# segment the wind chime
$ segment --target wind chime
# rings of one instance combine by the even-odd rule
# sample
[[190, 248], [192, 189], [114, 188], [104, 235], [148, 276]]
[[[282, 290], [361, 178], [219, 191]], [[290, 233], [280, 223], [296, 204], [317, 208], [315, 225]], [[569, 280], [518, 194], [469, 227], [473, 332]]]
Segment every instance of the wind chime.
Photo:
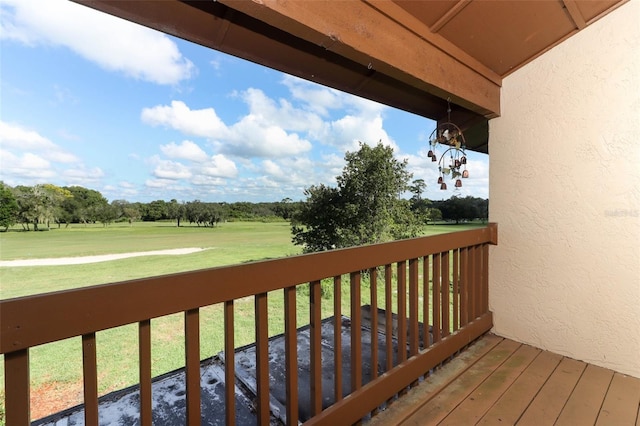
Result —
[[[447, 185], [444, 178], [448, 176], [455, 181], [455, 188], [462, 188], [462, 179], [469, 178], [469, 173], [466, 167], [467, 163], [465, 138], [461, 129], [450, 120], [450, 99], [447, 99], [448, 108], [447, 111], [448, 116], [446, 122], [437, 125], [429, 137], [430, 149], [427, 154], [431, 159], [432, 162], [438, 162], [439, 173], [438, 182], [441, 190], [447, 190]], [[438, 148], [446, 150], [440, 155], [437, 152]]]

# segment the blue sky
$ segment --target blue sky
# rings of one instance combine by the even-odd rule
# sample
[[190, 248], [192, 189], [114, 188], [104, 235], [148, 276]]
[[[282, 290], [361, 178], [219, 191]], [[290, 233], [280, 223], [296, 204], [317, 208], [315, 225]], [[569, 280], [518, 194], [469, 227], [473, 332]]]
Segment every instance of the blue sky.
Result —
[[359, 142], [392, 145], [398, 159], [406, 159], [414, 179], [424, 179], [428, 186], [424, 197], [441, 200], [455, 194], [488, 198], [488, 156], [470, 153], [468, 168], [470, 176], [459, 191], [440, 191], [436, 183], [437, 169], [427, 157], [428, 138], [435, 125], [430, 120], [330, 89], [130, 23], [65, 0], [3, 0], [0, 4], [0, 179], [11, 186], [50, 183], [61, 186], [79, 185], [99, 191], [110, 200], [121, 199], [146, 202], [158, 199], [188, 201], [277, 201], [286, 197], [301, 201], [304, 188], [321, 182], [333, 186], [344, 165], [344, 153], [356, 150]]

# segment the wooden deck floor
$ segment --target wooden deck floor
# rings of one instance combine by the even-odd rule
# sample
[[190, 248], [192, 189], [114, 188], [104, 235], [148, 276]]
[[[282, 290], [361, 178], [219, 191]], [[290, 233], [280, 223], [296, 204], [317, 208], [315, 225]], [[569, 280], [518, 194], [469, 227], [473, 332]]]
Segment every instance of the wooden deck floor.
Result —
[[536, 425], [587, 425], [640, 426], [640, 379], [628, 376], [490, 334], [481, 339], [455, 358], [370, 421], [369, 425]]

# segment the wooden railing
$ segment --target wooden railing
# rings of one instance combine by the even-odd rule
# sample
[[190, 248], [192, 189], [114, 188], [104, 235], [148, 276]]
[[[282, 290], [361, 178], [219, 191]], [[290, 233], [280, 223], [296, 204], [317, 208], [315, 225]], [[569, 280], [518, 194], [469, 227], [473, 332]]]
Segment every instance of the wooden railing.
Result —
[[[307, 424], [352, 424], [374, 412], [382, 405], [415, 384], [435, 367], [491, 328], [492, 318], [488, 308], [488, 245], [497, 243], [497, 225], [491, 224], [485, 228], [441, 235], [157, 277], [0, 301], [0, 349], [5, 358], [6, 424], [13, 426], [28, 425], [30, 421], [30, 389], [29, 348], [82, 335], [85, 425], [98, 425], [98, 396], [96, 356], [96, 332], [137, 322], [139, 332], [140, 419], [142, 425], [152, 425], [151, 378], [151, 319], [184, 312], [187, 423], [199, 426], [201, 414], [199, 312], [203, 306], [222, 304], [224, 309], [225, 381], [234, 384], [234, 301], [251, 295], [255, 300], [255, 318], [257, 414], [260, 425], [268, 425], [270, 418], [269, 394], [268, 325], [268, 292], [283, 290], [286, 358], [286, 419], [288, 424], [298, 424], [297, 316], [296, 303], [298, 285], [309, 285], [311, 350], [310, 355], [311, 418]], [[342, 365], [340, 321], [334, 321], [334, 360], [321, 360], [321, 279], [333, 282], [333, 312], [338, 318], [342, 310], [341, 290], [343, 274], [350, 280], [351, 338], [351, 393], [345, 397], [342, 392], [343, 369]], [[386, 338], [386, 364], [378, 374], [378, 350], [371, 350], [371, 381], [363, 385], [361, 334], [362, 273], [371, 280], [368, 289], [372, 324], [384, 323]], [[322, 361], [334, 363], [335, 404], [322, 409]], [[235, 425], [234, 386], [226, 386], [226, 423]], [[383, 283], [385, 318], [378, 318], [378, 278]], [[391, 345], [394, 321], [397, 346]], [[371, 333], [373, 339], [378, 339], [378, 333]], [[378, 348], [374, 340], [370, 347]], [[420, 331], [420, 317], [424, 324]]]

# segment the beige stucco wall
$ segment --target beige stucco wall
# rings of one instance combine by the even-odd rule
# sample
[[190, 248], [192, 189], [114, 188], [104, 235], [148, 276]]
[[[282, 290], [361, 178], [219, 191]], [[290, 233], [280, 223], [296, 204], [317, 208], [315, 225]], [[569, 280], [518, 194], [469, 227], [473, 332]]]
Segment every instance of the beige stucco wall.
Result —
[[640, 1], [636, 0], [624, 5], [506, 78], [503, 83], [501, 103], [502, 117], [490, 121], [490, 220], [499, 224], [499, 245], [492, 248], [490, 259], [490, 306], [494, 313], [495, 333], [548, 350], [640, 377]]

